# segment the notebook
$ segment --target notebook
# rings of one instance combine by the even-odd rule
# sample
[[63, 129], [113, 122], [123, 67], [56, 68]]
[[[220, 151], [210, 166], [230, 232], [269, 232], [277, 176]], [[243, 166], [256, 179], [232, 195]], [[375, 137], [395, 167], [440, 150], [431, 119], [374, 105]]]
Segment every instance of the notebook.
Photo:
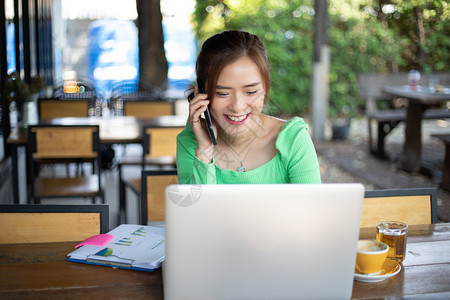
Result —
[[165, 231], [164, 227], [127, 224], [122, 224], [105, 234], [99, 234], [86, 239], [74, 247], [78, 248], [68, 254], [66, 260], [74, 262], [114, 267], [143, 271], [152, 272], [159, 268], [165, 257]]
[[163, 265], [163, 282], [165, 299], [302, 299], [351, 298], [357, 245], [364, 192], [362, 184], [283, 184], [257, 185], [247, 184], [243, 185], [172, 185], [166, 188], [166, 259]]

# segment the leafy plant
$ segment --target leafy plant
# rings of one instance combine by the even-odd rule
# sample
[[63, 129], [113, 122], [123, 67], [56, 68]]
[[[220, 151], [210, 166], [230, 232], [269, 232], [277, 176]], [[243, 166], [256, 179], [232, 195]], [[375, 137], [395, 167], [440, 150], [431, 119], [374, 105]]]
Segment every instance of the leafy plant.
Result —
[[29, 83], [22, 80], [17, 72], [15, 72], [10, 74], [6, 77], [5, 84], [6, 93], [10, 103], [15, 100], [17, 106], [26, 101], [27, 97], [32, 94], [39, 93], [45, 86], [45, 81], [42, 77], [38, 76], [34, 76], [30, 78], [30, 82]]

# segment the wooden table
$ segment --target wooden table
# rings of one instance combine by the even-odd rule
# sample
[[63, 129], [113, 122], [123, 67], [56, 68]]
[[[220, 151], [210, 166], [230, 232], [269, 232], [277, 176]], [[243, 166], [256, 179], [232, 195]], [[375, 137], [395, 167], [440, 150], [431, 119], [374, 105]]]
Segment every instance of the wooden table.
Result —
[[397, 97], [401, 97], [408, 100], [408, 105], [405, 126], [405, 140], [403, 150], [403, 159], [401, 167], [404, 170], [408, 172], [416, 172], [420, 170], [421, 166], [421, 161], [422, 141], [421, 137], [422, 133], [422, 125], [423, 113], [429, 108], [450, 100], [450, 93], [430, 93], [428, 88], [422, 87], [416, 91], [412, 90], [406, 85], [402, 86], [383, 86], [383, 92]]
[[[70, 262], [65, 261], [66, 255], [73, 250], [74, 243], [64, 243], [30, 244], [0, 245], [0, 299], [21, 299], [29, 297], [35, 299], [81, 298], [92, 299], [163, 299], [162, 274], [160, 269], [153, 273], [128, 270]], [[402, 297], [409, 296], [422, 299], [427, 299], [431, 297], [450, 298], [450, 223], [443, 224], [411, 226], [408, 238], [407, 255], [400, 273], [382, 282], [369, 283], [354, 281], [353, 292], [353, 298], [369, 298]], [[360, 238], [375, 238], [375, 228], [361, 230]]]
[[[428, 299], [433, 298], [446, 299], [450, 299], [450, 223], [442, 223], [434, 225], [420, 225], [410, 226], [407, 241], [407, 252], [406, 257], [403, 263], [403, 267], [399, 274], [384, 281], [380, 282], [370, 283], [354, 281], [352, 298], [376, 298], [395, 297], [402, 298], [406, 296], [416, 299]], [[375, 228], [363, 228], [360, 233], [360, 238], [364, 238], [375, 239], [376, 233]]]
[[[145, 124], [156, 128], [169, 127], [177, 127], [186, 125], [186, 117], [180, 116], [164, 116], [152, 118], [138, 118], [127, 116], [121, 116], [119, 117], [77, 117], [57, 118], [41, 122], [40, 124], [77, 125], [99, 125], [100, 142], [105, 145], [118, 144], [130, 144], [142, 142], [142, 129]], [[27, 135], [26, 131], [21, 131], [16, 128], [8, 137], [6, 142], [11, 148], [11, 153], [13, 166], [12, 170], [13, 182], [13, 195], [15, 204], [19, 204], [19, 181], [18, 158], [18, 147], [26, 147], [27, 143]]]

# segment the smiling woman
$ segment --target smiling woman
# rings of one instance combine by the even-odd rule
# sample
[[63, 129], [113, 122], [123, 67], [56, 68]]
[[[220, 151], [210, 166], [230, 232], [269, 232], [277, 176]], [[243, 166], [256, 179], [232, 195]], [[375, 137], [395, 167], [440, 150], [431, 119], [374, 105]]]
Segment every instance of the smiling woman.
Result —
[[[196, 72], [200, 82], [205, 82], [205, 93], [200, 93], [198, 87], [193, 88], [189, 97], [189, 114], [188, 123], [182, 133], [178, 136], [177, 159], [178, 174], [180, 183], [204, 184], [229, 183], [321, 183], [317, 156], [305, 122], [298, 117], [285, 121], [262, 113], [263, 107], [268, 98], [270, 87], [270, 76], [266, 51], [264, 46], [257, 36], [241, 31], [225, 31], [206, 40], [197, 59]], [[208, 106], [211, 115], [214, 132], [217, 137], [217, 145], [213, 144], [208, 134], [206, 125], [202, 116]]]

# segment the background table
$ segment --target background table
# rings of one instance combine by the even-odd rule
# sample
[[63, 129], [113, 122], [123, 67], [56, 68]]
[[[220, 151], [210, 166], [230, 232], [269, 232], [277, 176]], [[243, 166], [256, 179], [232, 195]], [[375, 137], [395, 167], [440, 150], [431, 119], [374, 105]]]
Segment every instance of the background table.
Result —
[[[65, 261], [66, 255], [73, 250], [74, 243], [64, 243], [30, 244], [0, 245], [0, 299], [21, 299], [30, 297], [34, 299], [53, 298], [119, 299], [163, 299], [162, 274], [161, 270], [152, 273], [70, 262]], [[375, 298], [411, 296], [415, 299], [419, 298], [427, 299], [431, 297], [450, 298], [450, 223], [443, 224], [411, 226], [408, 238], [407, 255], [403, 268], [399, 274], [384, 281], [372, 283], [354, 281], [353, 292], [353, 298]], [[360, 238], [375, 238], [375, 228], [361, 230]]]
[[423, 113], [429, 108], [450, 100], [450, 93], [430, 93], [428, 89], [429, 88], [419, 87], [420, 89], [416, 91], [410, 89], [409, 86], [404, 85], [404, 86], [383, 86], [383, 92], [397, 97], [401, 97], [408, 100], [408, 105], [405, 125], [405, 140], [403, 150], [404, 157], [401, 166], [403, 170], [410, 172], [415, 172], [419, 171], [421, 166], [422, 137], [422, 125]]

